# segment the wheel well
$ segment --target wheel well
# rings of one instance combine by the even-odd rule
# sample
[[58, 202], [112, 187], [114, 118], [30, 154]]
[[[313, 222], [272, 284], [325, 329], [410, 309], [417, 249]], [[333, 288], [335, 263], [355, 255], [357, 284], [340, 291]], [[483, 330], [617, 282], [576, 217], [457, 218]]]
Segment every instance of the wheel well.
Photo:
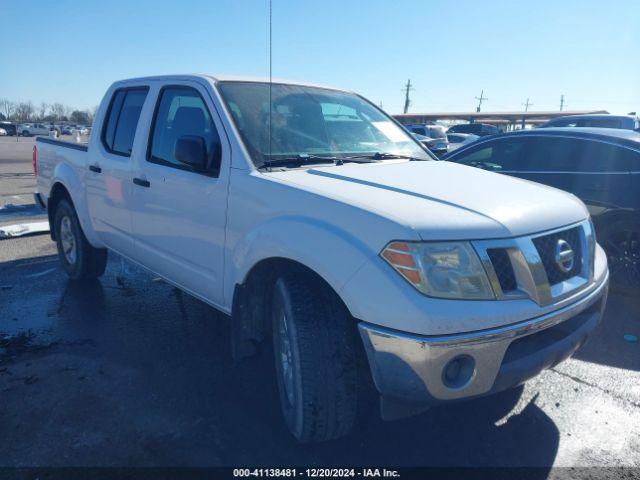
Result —
[[236, 360], [252, 355], [256, 350], [256, 344], [261, 342], [270, 335], [267, 322], [270, 312], [270, 303], [275, 283], [279, 277], [288, 272], [292, 272], [312, 278], [335, 295], [336, 299], [341, 303], [347, 312], [350, 312], [337, 293], [326, 280], [313, 270], [303, 264], [296, 261], [284, 258], [270, 258], [261, 261], [254, 265], [246, 276], [242, 284], [236, 284], [233, 296], [231, 334], [233, 356]]
[[65, 186], [62, 183], [56, 182], [51, 190], [51, 192], [47, 204], [47, 211], [50, 228], [50, 235], [52, 240], [56, 240], [55, 235], [54, 222], [53, 224], [55, 212], [58, 203], [63, 199], [67, 199], [73, 206], [73, 202], [69, 193]]
[[613, 210], [592, 218], [593, 221], [596, 228], [596, 232], [615, 222], [622, 221], [633, 221], [640, 222], [640, 214], [637, 210], [617, 209], [618, 210]]

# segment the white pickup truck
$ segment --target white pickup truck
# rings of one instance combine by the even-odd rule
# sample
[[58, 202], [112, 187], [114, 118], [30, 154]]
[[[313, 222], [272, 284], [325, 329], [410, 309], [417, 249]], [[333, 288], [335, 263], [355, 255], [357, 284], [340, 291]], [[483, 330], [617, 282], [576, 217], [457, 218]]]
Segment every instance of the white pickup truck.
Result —
[[328, 440], [348, 433], [354, 420], [360, 381], [371, 376], [380, 395], [383, 418], [394, 418], [439, 403], [485, 395], [512, 387], [565, 359], [579, 348], [600, 320], [609, 284], [605, 254], [597, 244], [587, 210], [576, 197], [549, 187], [436, 159], [394, 120], [370, 102], [353, 92], [289, 82], [188, 75], [141, 78], [116, 82], [108, 90], [98, 110], [88, 146], [39, 137], [34, 150], [38, 202], [48, 209], [52, 237], [57, 243], [61, 264], [73, 281], [101, 276], [111, 249], [232, 317], [232, 350], [239, 359], [262, 344], [273, 351], [282, 411], [289, 430], [301, 442]]

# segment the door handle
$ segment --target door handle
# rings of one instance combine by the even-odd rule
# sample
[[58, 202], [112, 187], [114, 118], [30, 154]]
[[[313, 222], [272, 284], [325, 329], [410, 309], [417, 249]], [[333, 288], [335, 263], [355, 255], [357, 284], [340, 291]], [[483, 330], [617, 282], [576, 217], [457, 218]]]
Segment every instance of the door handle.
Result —
[[89, 168], [92, 172], [99, 173], [103, 172], [102, 171], [102, 170], [99, 166], [91, 165], [90, 164]]
[[133, 183], [139, 186], [145, 187], [148, 188], [150, 187], [150, 182], [146, 180], [139, 178], [133, 178]]

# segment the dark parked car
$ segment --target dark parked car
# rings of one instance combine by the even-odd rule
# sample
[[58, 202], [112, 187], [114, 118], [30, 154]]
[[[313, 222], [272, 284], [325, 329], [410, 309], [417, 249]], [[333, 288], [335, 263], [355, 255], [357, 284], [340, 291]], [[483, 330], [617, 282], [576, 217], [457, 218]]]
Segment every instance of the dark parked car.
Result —
[[596, 128], [549, 128], [521, 131], [480, 139], [467, 147], [463, 147], [445, 156], [445, 160], [477, 167], [514, 176], [560, 188], [576, 195], [587, 205], [595, 224], [598, 240], [608, 255], [612, 286], [615, 290], [636, 294], [640, 291], [640, 134], [629, 130]]
[[607, 115], [577, 115], [558, 117], [550, 120], [539, 126], [539, 128], [558, 127], [586, 127], [609, 128], [617, 129], [638, 130], [639, 126], [638, 119], [632, 116], [619, 116], [605, 114]]
[[482, 136], [495, 135], [500, 133], [500, 130], [496, 126], [488, 124], [478, 123], [470, 123], [466, 124], [462, 124], [454, 125], [447, 130], [447, 134], [452, 133], [458, 133], [473, 134], [478, 136]]
[[14, 123], [8, 122], [0, 122], [0, 128], [4, 129], [7, 133], [8, 136], [15, 136], [16, 134], [16, 126]]

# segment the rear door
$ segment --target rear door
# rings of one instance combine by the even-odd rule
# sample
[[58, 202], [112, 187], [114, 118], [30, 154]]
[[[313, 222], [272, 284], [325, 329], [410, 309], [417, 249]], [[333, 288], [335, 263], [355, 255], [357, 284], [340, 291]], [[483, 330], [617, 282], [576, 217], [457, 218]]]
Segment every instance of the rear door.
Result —
[[110, 248], [128, 257], [135, 258], [135, 248], [132, 231], [130, 204], [132, 190], [131, 175], [131, 165], [137, 154], [133, 147], [141, 111], [148, 93], [148, 86], [116, 89], [111, 98], [107, 112], [102, 124], [100, 139], [93, 142], [89, 154], [89, 161], [85, 175], [88, 209], [95, 229], [101, 240]]
[[[156, 102], [144, 154], [138, 157], [132, 176], [136, 182], [133, 186], [132, 214], [138, 257], [141, 262], [159, 274], [209, 302], [219, 305], [223, 304], [223, 270], [228, 174], [230, 162], [230, 149], [214, 103], [207, 90], [197, 82], [182, 82], [178, 85], [156, 86], [152, 92]], [[175, 147], [178, 139], [185, 136], [203, 138], [210, 167], [207, 171], [195, 171], [176, 160]]]
[[631, 151], [616, 144], [590, 139], [566, 137], [536, 136], [535, 141], [526, 158], [524, 171], [519, 172], [519, 176], [565, 190], [579, 197], [587, 206], [591, 214], [595, 216], [612, 209], [624, 208], [629, 205], [631, 182]]

